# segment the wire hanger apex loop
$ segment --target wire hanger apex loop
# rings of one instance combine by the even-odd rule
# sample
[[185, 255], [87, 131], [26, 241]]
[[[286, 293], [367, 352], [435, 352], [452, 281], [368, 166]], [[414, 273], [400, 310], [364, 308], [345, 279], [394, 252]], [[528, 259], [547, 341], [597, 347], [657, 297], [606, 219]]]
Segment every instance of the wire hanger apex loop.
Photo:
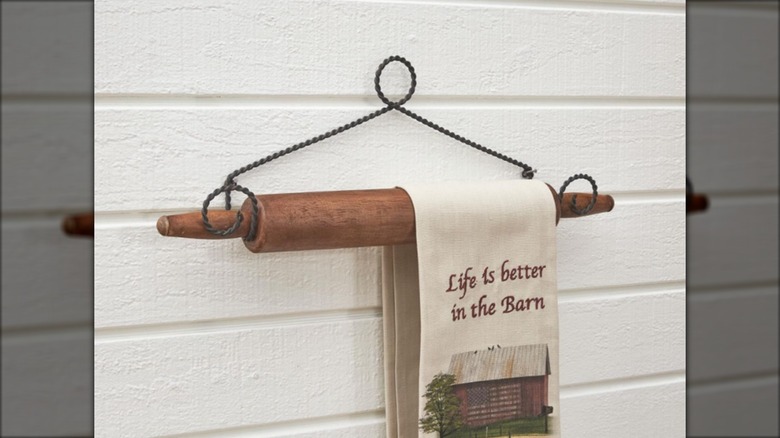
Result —
[[[375, 90], [380, 100], [388, 106], [396, 108], [404, 104], [410, 100], [416, 90], [417, 78], [415, 70], [411, 63], [405, 58], [396, 55], [386, 58], [379, 66], [375, 74], [374, 85], [375, 83]], [[386, 97], [381, 88], [381, 76], [386, 66], [393, 62], [399, 62], [405, 66], [409, 72], [410, 76], [410, 86], [408, 91], [405, 96], [395, 102]]]
[[[211, 192], [204, 201], [201, 211], [203, 226], [211, 234], [225, 236], [234, 233], [239, 227], [244, 219], [243, 214], [239, 211], [236, 216], [236, 222], [225, 230], [215, 229], [208, 219], [208, 208], [211, 201], [221, 193], [225, 193], [225, 210], [231, 210], [231, 191], [240, 191], [250, 199], [252, 208], [250, 230], [244, 240], [253, 240], [257, 231], [259, 218], [259, 211], [257, 199], [252, 191], [236, 183], [235, 178], [262, 165], [341, 133], [395, 110], [436, 131], [475, 149], [523, 169], [521, 174], [524, 179], [533, 179], [537, 171], [527, 164], [461, 136], [425, 118], [403, 106], [414, 94], [417, 84], [417, 76], [413, 65], [404, 57], [394, 55], [383, 60], [377, 68], [374, 79], [374, 87], [378, 97], [385, 106], [355, 120], [312, 138], [278, 151], [235, 170], [228, 175], [223, 185]], [[383, 92], [381, 86], [381, 76], [387, 66], [393, 62], [399, 62], [406, 67], [410, 75], [410, 86], [406, 94], [399, 101], [392, 101]], [[595, 204], [596, 186], [592, 178], [587, 175], [575, 175], [574, 179], [583, 178], [587, 179], [592, 183], [594, 197], [586, 208], [582, 210], [577, 209], [572, 198], [573, 209], [578, 214], [584, 214], [590, 211]], [[561, 187], [560, 196], [572, 180], [571, 178]]]

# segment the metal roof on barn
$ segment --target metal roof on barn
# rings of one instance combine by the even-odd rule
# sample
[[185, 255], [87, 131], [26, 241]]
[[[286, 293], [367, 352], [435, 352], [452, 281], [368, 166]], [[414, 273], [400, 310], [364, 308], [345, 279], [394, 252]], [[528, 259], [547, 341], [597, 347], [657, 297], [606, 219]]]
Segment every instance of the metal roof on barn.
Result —
[[540, 376], [550, 374], [549, 354], [547, 344], [534, 344], [530, 345], [513, 346], [500, 348], [495, 346], [493, 350], [482, 350], [459, 353], [452, 356], [448, 373], [455, 375], [457, 384], [525, 377]]

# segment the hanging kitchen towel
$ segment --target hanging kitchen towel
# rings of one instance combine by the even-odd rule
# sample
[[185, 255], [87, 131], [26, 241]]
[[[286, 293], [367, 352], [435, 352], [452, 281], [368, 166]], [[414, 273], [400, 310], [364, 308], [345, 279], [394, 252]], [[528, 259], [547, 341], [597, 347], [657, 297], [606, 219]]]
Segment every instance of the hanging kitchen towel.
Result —
[[383, 253], [383, 298], [387, 432], [388, 438], [437, 437], [506, 436], [518, 437], [535, 435], [560, 436], [557, 287], [556, 282], [556, 207], [549, 187], [540, 181], [516, 181], [461, 183], [403, 187], [412, 200], [415, 212], [417, 244], [386, 247]]

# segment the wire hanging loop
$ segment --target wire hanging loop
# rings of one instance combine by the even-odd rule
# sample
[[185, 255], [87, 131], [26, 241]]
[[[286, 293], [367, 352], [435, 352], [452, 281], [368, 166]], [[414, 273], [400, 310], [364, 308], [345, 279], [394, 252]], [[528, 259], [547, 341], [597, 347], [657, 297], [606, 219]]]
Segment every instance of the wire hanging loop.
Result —
[[216, 235], [225, 236], [232, 234], [239, 228], [242, 223], [244, 218], [242, 212], [239, 210], [236, 215], [236, 220], [234, 224], [225, 230], [215, 229], [208, 220], [208, 206], [213, 199], [221, 193], [228, 193], [235, 190], [243, 193], [247, 196], [251, 203], [252, 215], [252, 219], [250, 223], [250, 229], [245, 239], [248, 240], [253, 240], [256, 233], [258, 224], [256, 219], [259, 214], [259, 208], [257, 199], [252, 191], [235, 183], [230, 184], [226, 184], [216, 189], [207, 196], [203, 203], [201, 211], [202, 221], [206, 230], [211, 233]]
[[[379, 66], [375, 74], [374, 84], [376, 93], [381, 101], [391, 108], [396, 109], [410, 100], [416, 90], [417, 78], [415, 70], [411, 63], [403, 57], [397, 56], [391, 56], [383, 61]], [[381, 88], [381, 76], [386, 66], [393, 62], [400, 62], [408, 69], [410, 76], [410, 88], [404, 97], [397, 101], [392, 101], [386, 97]]]
[[584, 215], [591, 211], [594, 207], [597, 199], [598, 192], [598, 188], [594, 179], [590, 175], [584, 174], [575, 174], [566, 180], [561, 187], [558, 194], [561, 203], [563, 203], [563, 195], [567, 187], [576, 180], [581, 179], [587, 180], [591, 184], [592, 190], [592, 197], [588, 205], [581, 209], [577, 208], [576, 201], [577, 195], [573, 195], [570, 202], [572, 211], [578, 215]]
[[[208, 220], [208, 207], [211, 201], [221, 193], [225, 193], [225, 210], [231, 210], [231, 191], [239, 191], [243, 193], [250, 199], [252, 210], [250, 230], [244, 240], [254, 240], [259, 223], [259, 213], [258, 202], [253, 192], [237, 184], [235, 180], [238, 176], [262, 165], [341, 133], [395, 110], [409, 117], [418, 122], [462, 143], [487, 154], [523, 169], [522, 177], [526, 179], [532, 179], [536, 171], [531, 166], [461, 136], [417, 114], [403, 106], [414, 94], [417, 84], [417, 76], [414, 68], [410, 62], [404, 58], [396, 55], [386, 58], [379, 66], [375, 74], [374, 87], [378, 97], [386, 105], [381, 108], [357, 119], [324, 133], [276, 152], [233, 171], [227, 177], [223, 185], [209, 194], [203, 203], [201, 212], [204, 228], [213, 235], [226, 236], [235, 232], [240, 226], [244, 219], [243, 214], [239, 211], [236, 216], [236, 222], [225, 230], [215, 229]], [[407, 92], [399, 101], [392, 101], [384, 93], [381, 88], [380, 80], [386, 66], [393, 62], [398, 62], [404, 65], [409, 71], [411, 83]]]

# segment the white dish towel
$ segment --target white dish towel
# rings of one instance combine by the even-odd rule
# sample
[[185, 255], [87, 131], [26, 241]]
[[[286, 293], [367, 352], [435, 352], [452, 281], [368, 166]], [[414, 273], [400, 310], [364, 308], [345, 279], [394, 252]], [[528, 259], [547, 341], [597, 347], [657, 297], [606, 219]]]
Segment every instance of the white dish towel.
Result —
[[458, 183], [403, 187], [414, 203], [417, 245], [386, 247], [383, 254], [383, 298], [387, 434], [390, 438], [475, 436], [527, 436], [547, 433], [551, 438], [560, 436], [557, 285], [556, 280], [556, 209], [549, 187], [541, 181], [513, 181]]

